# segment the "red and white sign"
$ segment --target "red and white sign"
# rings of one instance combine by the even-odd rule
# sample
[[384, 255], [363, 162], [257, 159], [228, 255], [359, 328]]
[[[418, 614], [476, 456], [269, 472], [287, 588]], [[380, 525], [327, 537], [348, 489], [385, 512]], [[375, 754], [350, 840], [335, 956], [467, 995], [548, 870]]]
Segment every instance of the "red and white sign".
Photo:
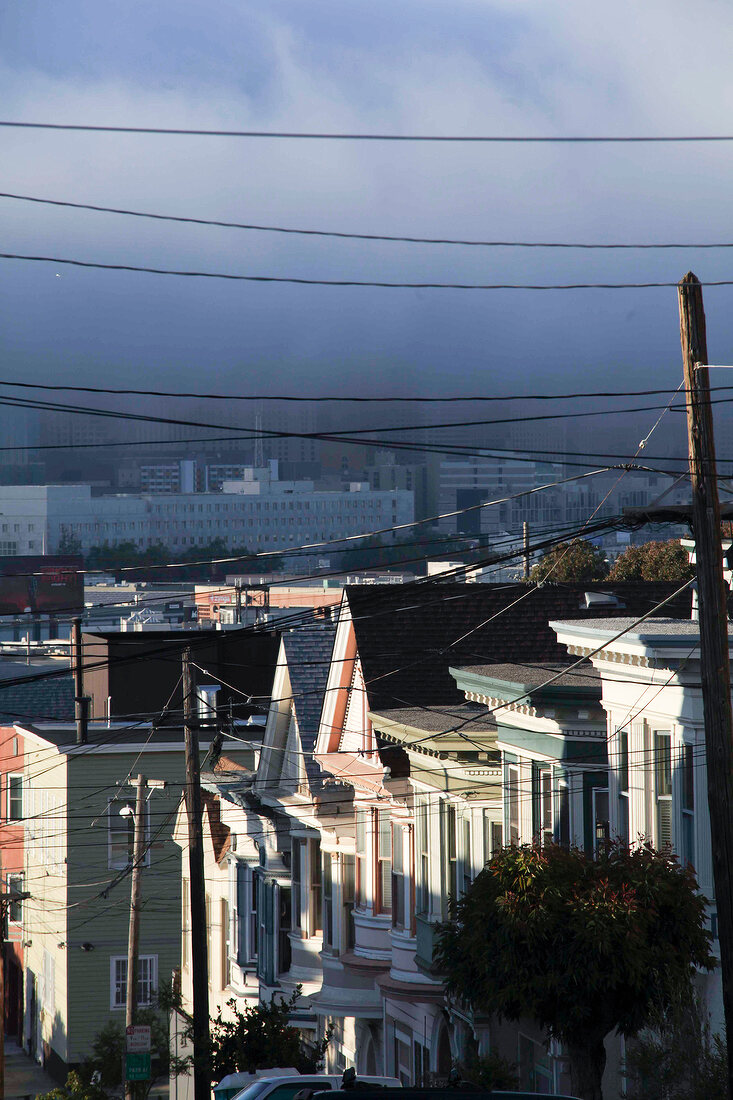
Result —
[[141, 1053], [150, 1052], [151, 1048], [151, 1029], [149, 1025], [131, 1025], [126, 1028], [126, 1047], [128, 1053]]

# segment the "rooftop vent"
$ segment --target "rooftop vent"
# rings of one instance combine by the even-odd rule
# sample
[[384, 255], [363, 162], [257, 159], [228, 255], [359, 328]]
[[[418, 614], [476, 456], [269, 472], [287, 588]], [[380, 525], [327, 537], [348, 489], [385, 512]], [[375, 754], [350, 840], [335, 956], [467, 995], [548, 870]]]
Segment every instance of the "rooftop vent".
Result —
[[581, 608], [592, 609], [605, 607], [624, 608], [625, 604], [613, 594], [608, 592], [602, 592], [586, 591], [580, 606]]

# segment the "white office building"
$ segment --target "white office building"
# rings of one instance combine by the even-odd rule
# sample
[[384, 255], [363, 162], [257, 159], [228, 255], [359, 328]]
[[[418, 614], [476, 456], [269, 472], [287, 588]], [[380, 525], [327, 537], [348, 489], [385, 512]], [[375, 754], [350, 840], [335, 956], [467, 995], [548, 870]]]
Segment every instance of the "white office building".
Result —
[[221, 538], [230, 547], [275, 551], [308, 543], [326, 542], [351, 535], [364, 534], [408, 523], [414, 519], [413, 493], [403, 490], [375, 491], [358, 482], [347, 491], [318, 491], [308, 482], [282, 482], [265, 477], [258, 480], [257, 472], [247, 481], [225, 483], [225, 490], [217, 493], [169, 493], [92, 496], [90, 485], [0, 486], [0, 555], [58, 553], [61, 546], [74, 542], [84, 553], [101, 544], [133, 543], [139, 548], [161, 543], [173, 550], [185, 550]]

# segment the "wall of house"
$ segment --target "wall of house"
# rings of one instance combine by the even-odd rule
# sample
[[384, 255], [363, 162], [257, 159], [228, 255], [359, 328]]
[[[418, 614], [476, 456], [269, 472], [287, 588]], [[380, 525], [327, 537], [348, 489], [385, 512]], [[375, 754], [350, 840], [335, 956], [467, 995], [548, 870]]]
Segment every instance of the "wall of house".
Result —
[[67, 938], [70, 919], [83, 920], [83, 907], [77, 913], [67, 908], [71, 900], [68, 889], [68, 849], [70, 821], [66, 794], [67, 784], [67, 759], [54, 748], [30, 739], [26, 740], [25, 770], [26, 840], [26, 887], [32, 896], [24, 905], [23, 935], [25, 972], [24, 977], [24, 1040], [26, 1049], [38, 1060], [46, 1064], [61, 1077], [61, 1066], [68, 1058], [67, 980]]
[[[17, 729], [11, 726], [0, 726], [0, 815], [3, 825], [3, 837], [0, 868], [5, 888], [13, 884], [25, 889], [25, 865], [24, 836], [27, 799], [21, 793], [20, 814], [19, 819], [17, 793], [11, 798], [11, 776], [23, 776], [25, 768], [24, 739]], [[23, 925], [13, 919], [19, 913], [14, 907], [9, 914], [4, 966], [5, 994], [4, 1019], [7, 1033], [21, 1039], [23, 1020]]]

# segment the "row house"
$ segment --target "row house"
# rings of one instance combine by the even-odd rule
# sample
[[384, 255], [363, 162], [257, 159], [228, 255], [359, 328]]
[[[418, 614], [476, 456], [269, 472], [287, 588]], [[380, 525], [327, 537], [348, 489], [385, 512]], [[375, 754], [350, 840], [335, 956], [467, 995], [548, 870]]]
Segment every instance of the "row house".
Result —
[[[672, 584], [526, 586], [431, 583], [381, 590], [346, 587], [336, 623], [317, 621], [283, 634], [261, 755], [255, 774], [212, 783], [221, 819], [233, 832], [218, 873], [228, 885], [228, 964], [217, 968], [227, 984], [214, 992], [217, 1005], [231, 996], [254, 996], [267, 1000], [303, 986], [297, 1021], [307, 1039], [332, 1031], [326, 1070], [395, 1075], [407, 1084], [445, 1078], [454, 1063], [495, 1049], [520, 1065], [523, 1085], [547, 1089], [564, 1084], [562, 1056], [530, 1025], [508, 1028], [447, 1003], [432, 961], [435, 927], [502, 844], [555, 839], [592, 849], [616, 829], [609, 790], [603, 674], [589, 664], [560, 676], [569, 661], [565, 642], [549, 623], [572, 620], [591, 630], [599, 617], [614, 624], [644, 613], [675, 590]], [[673, 613], [690, 616], [690, 594], [675, 601]], [[245, 982], [237, 961], [246, 957], [250, 968]]]
[[[74, 681], [64, 666], [21, 678], [6, 675], [0, 708], [2, 729], [0, 812], [3, 816], [2, 871], [6, 885], [31, 895], [11, 907], [6, 967], [6, 1023], [28, 1052], [61, 1079], [87, 1057], [96, 1034], [109, 1022], [124, 1024], [131, 864], [135, 792], [129, 781], [139, 772], [166, 785], [148, 790], [145, 806], [145, 860], [141, 876], [144, 910], [140, 933], [139, 1004], [150, 1004], [161, 981], [169, 981], [181, 955], [181, 880], [172, 833], [185, 774], [180, 685], [181, 640], [165, 637], [151, 642], [120, 642], [119, 636], [89, 634], [84, 637], [85, 690], [94, 701], [85, 739], [80, 742], [74, 717]], [[272, 635], [221, 639], [213, 636], [193, 643], [196, 661], [227, 685], [226, 719], [220, 729], [211, 720], [217, 692], [216, 683], [199, 688], [202, 754], [224, 750], [229, 760], [254, 771], [264, 728], [264, 718], [255, 716], [252, 702], [240, 703], [242, 692], [268, 700], [270, 696], [278, 638]]]
[[[139, 772], [152, 779], [165, 780], [167, 786], [149, 790], [145, 805], [145, 858], [141, 873], [142, 914], [139, 945], [138, 1004], [151, 1004], [160, 980], [169, 980], [181, 955], [181, 875], [169, 873], [177, 853], [171, 836], [185, 774], [182, 730], [143, 723], [90, 723], [87, 742], [78, 744], [75, 724], [35, 722], [16, 726], [25, 746], [22, 776], [24, 835], [24, 884], [31, 898], [23, 903], [21, 931], [24, 955], [24, 1042], [29, 1052], [61, 1080], [88, 1055], [95, 1036], [108, 1021], [125, 1022], [130, 872], [135, 820], [119, 811], [135, 807], [135, 791], [126, 779]], [[251, 742], [252, 727], [242, 722], [223, 743], [227, 753], [252, 768], [256, 746]], [[202, 745], [203, 752], [211, 751], [214, 730]]]
[[[606, 737], [608, 765], [606, 790], [610, 835], [632, 844], [646, 838], [659, 848], [670, 844], [682, 862], [693, 867], [702, 893], [709, 899], [710, 928], [713, 934], [713, 953], [717, 950], [717, 921], [707, 789], [707, 771], [700, 660], [700, 631], [698, 621], [651, 618], [638, 625], [633, 620], [561, 621], [551, 624], [570, 655], [587, 656], [601, 678], [601, 701], [606, 717]], [[709, 1011], [714, 1033], [724, 1028], [720, 971], [698, 976], [699, 987]], [[627, 626], [625, 633], [617, 638], [620, 628]]]

